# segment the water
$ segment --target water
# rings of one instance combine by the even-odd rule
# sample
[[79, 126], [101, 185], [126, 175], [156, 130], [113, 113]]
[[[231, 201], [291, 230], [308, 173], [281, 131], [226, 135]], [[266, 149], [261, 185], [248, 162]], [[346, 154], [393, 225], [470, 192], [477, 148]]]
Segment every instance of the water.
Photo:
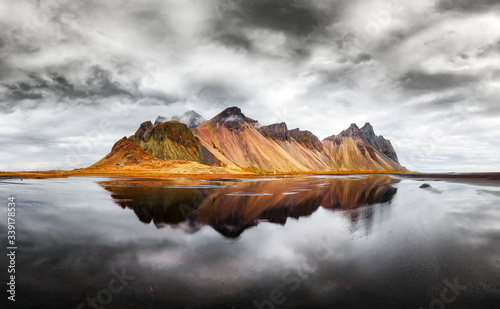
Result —
[[[500, 188], [444, 182], [430, 182], [432, 188], [420, 189], [422, 182], [386, 176], [307, 177], [264, 179], [221, 179], [213, 181], [181, 179], [163, 180], [84, 178], [33, 180], [0, 180], [1, 215], [6, 218], [7, 196], [16, 196], [16, 228], [18, 246], [16, 262], [16, 304], [8, 303], [5, 291], [1, 301], [2, 308], [90, 308], [89, 301], [105, 308], [454, 308], [500, 308]], [[2, 245], [6, 247], [6, 219], [0, 222]], [[8, 261], [4, 255], [0, 261], [6, 270]]]

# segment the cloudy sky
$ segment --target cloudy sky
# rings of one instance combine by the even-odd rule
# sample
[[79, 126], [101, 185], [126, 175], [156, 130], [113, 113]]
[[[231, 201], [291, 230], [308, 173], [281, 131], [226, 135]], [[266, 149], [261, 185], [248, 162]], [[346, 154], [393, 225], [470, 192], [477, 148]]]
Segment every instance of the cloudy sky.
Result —
[[403, 165], [412, 170], [425, 171], [500, 171], [500, 4], [500, 0], [390, 0], [254, 0], [70, 1], [0, 0], [0, 170], [69, 169], [88, 166], [107, 154], [116, 140], [133, 134], [143, 121], [154, 120], [159, 115], [169, 117], [193, 109], [208, 119], [229, 106], [239, 106], [246, 115], [264, 124], [285, 121], [289, 127], [310, 130], [321, 139], [340, 132], [352, 123], [371, 123], [377, 133], [391, 140]]

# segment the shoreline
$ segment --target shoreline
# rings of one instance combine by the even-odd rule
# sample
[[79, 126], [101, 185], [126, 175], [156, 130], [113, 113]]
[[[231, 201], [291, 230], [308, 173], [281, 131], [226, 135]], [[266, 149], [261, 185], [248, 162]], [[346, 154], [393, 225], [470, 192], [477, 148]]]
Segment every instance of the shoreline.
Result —
[[268, 173], [254, 173], [242, 171], [236, 171], [233, 173], [171, 173], [148, 171], [114, 171], [76, 170], [64, 171], [66, 170], [51, 170], [47, 171], [26, 171], [4, 172], [0, 172], [0, 179], [24, 178], [39, 179], [78, 177], [106, 177], [121, 178], [125, 177], [144, 178], [148, 178], [152, 177], [156, 178], [189, 177], [194, 179], [199, 178], [221, 178], [225, 177], [232, 178], [274, 177], [285, 176], [316, 175], [356, 175], [373, 174], [396, 175], [405, 174], [409, 172], [385, 172], [363, 171], [330, 172], [290, 172]]
[[129, 171], [107, 171], [87, 169], [67, 170], [31, 171], [0, 172], [0, 179], [46, 179], [76, 177], [98, 177], [121, 178], [174, 178], [207, 179], [230, 178], [248, 178], [277, 177], [333, 175], [382, 175], [397, 176], [406, 179], [413, 179], [419, 181], [446, 181], [472, 184], [500, 186], [500, 172], [457, 173], [430, 173], [408, 172], [392, 172], [356, 171], [334, 172], [305, 172], [261, 173], [254, 173], [242, 171], [234, 171], [234, 173], [169, 173], [153, 171]]

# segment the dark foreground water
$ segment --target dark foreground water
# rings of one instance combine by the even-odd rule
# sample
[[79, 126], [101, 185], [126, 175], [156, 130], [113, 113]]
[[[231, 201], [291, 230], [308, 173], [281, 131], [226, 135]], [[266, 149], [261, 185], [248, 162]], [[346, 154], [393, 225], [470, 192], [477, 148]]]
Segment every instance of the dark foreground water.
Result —
[[[420, 189], [422, 182], [385, 176], [303, 177], [280, 179], [197, 181], [185, 179], [169, 180], [113, 180], [101, 178], [80, 178], [33, 180], [0, 180], [2, 256], [1, 260], [3, 290], [0, 308], [367, 308], [500, 308], [500, 188], [444, 182], [430, 182], [432, 188]], [[8, 196], [16, 196], [16, 303], [7, 301], [7, 200]]]

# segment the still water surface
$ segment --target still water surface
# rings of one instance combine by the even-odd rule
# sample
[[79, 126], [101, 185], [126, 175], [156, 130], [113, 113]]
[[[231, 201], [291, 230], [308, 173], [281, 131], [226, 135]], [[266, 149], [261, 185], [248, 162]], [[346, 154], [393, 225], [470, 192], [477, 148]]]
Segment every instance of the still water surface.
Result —
[[[387, 176], [323, 176], [267, 179], [169, 180], [78, 178], [35, 180], [0, 179], [0, 196], [5, 205], [1, 210], [2, 218], [6, 218], [7, 196], [15, 196], [17, 204], [16, 225], [18, 245], [16, 269], [17, 290], [15, 307], [6, 302], [6, 292], [0, 303], [15, 308], [90, 308], [93, 304], [107, 308], [421, 308], [500, 308], [500, 188], [444, 182], [431, 182], [432, 188], [421, 189], [419, 181]], [[7, 234], [6, 219], [0, 223], [3, 245]], [[6, 267], [8, 262], [3, 254], [0, 264]]]

